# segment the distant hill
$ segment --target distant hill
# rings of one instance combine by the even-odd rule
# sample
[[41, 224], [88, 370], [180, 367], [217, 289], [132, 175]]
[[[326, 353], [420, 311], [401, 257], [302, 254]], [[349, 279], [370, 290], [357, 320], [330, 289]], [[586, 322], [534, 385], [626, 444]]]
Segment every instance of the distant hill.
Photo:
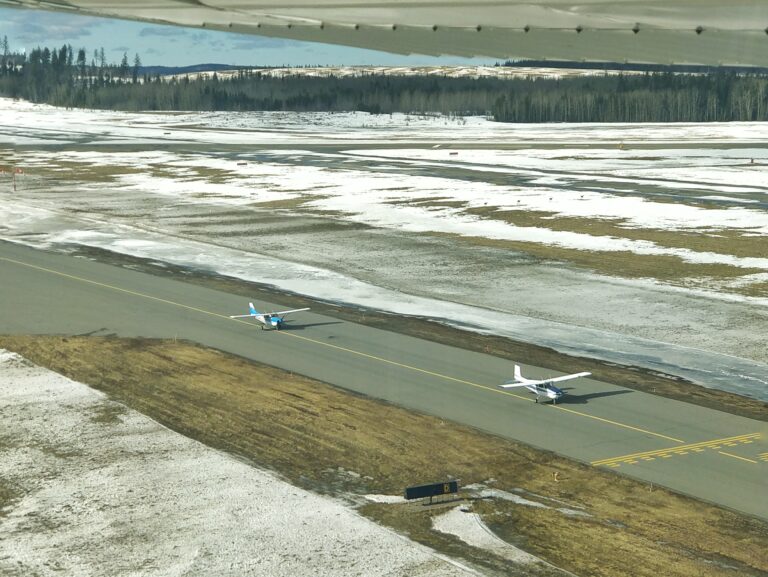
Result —
[[693, 65], [667, 65], [603, 62], [582, 62], [521, 60], [509, 61], [493, 66], [301, 66], [294, 67], [246, 66], [207, 63], [180, 67], [158, 66], [139, 67], [139, 75], [177, 77], [188, 75], [195, 79], [201, 74], [217, 72], [223, 78], [235, 76], [240, 70], [279, 78], [292, 77], [334, 77], [338, 78], [368, 76], [437, 76], [457, 78], [492, 78], [537, 77], [560, 78], [596, 75], [600, 73], [619, 73], [632, 74], [652, 72], [656, 73], [711, 74], [715, 73], [768, 74], [768, 68], [724, 66], [712, 67]]
[[149, 75], [153, 76], [158, 75], [164, 76], [169, 75], [181, 75], [189, 73], [212, 72], [236, 70], [246, 68], [252, 69], [255, 67], [249, 66], [244, 66], [208, 63], [206, 64], [199, 64], [179, 67], [161, 66], [143, 66], [139, 68], [139, 75]]

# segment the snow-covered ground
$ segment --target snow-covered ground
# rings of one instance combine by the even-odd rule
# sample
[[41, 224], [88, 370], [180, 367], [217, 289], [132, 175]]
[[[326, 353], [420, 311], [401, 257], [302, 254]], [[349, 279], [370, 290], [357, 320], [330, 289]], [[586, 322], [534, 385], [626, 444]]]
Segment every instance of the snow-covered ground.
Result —
[[[642, 366], [686, 377], [701, 384], [768, 399], [767, 298], [743, 294], [768, 280], [768, 255], [748, 248], [750, 238], [763, 243], [768, 232], [768, 154], [763, 123], [644, 125], [515, 125], [494, 123], [485, 119], [369, 114], [222, 113], [140, 114], [56, 109], [0, 99], [0, 163], [25, 168], [13, 193], [9, 176], [0, 188], [0, 238], [59, 250], [84, 245], [211, 270], [328, 300], [437, 319], [450, 324], [545, 345], [569, 353]], [[728, 266], [732, 276], [684, 276], [672, 282], [658, 278], [623, 278], [609, 269], [593, 272], [531, 257], [509, 249], [470, 245], [460, 240], [472, 237], [495, 242], [517, 242], [596, 255], [627, 254], [634, 258], [672, 258], [691, 266]], [[548, 222], [604, 223], [613, 227], [611, 234], [557, 229]], [[517, 226], [494, 214], [497, 210], [540, 216], [536, 226]], [[685, 246], [687, 235], [706, 236], [707, 249]], [[728, 238], [741, 240], [741, 250], [729, 250]], [[636, 238], [637, 231], [654, 233], [653, 239]]]
[[296, 488], [264, 470], [260, 470], [171, 431], [82, 384], [33, 365], [17, 355], [0, 349], [0, 436], [9, 447], [0, 452], [0, 476], [23, 495], [0, 515], [0, 575], [152, 576], [273, 576], [319, 575], [328, 576], [373, 575], [432, 577], [478, 575], [476, 571], [377, 525], [337, 501]]

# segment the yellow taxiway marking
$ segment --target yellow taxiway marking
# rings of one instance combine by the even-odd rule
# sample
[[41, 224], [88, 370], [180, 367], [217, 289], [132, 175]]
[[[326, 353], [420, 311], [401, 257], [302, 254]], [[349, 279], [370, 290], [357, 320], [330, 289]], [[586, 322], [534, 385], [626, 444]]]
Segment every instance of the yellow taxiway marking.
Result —
[[[669, 458], [675, 455], [687, 455], [690, 451], [697, 452], [701, 452], [705, 449], [719, 450], [723, 444], [731, 444], [728, 446], [736, 446], [740, 444], [750, 442], [761, 437], [761, 433], [753, 433], [722, 439], [718, 439], [663, 449], [642, 452], [619, 456], [590, 462], [594, 466], [608, 465], [611, 466], [617, 466], [621, 464], [634, 464], [638, 458], [656, 457]], [[720, 451], [719, 453], [741, 459], [749, 462], [756, 463], [755, 461]]]
[[[0, 260], [88, 284], [185, 309], [207, 315], [252, 326], [252, 323], [241, 319], [233, 319], [229, 316], [170, 300], [158, 297], [66, 273], [52, 269], [1, 256]], [[291, 337], [384, 363], [458, 383], [531, 402], [534, 400], [498, 388], [480, 384], [452, 377], [362, 352], [287, 332], [280, 332], [279, 334]], [[552, 408], [622, 428], [680, 443], [685, 441], [665, 435], [623, 423], [556, 405], [547, 405]]]
[[722, 451], [718, 451], [718, 453], [727, 456], [744, 461], [756, 464], [759, 462], [748, 458], [747, 458], [729, 453]]
[[768, 461], [768, 452], [758, 455], [758, 459], [765, 461]]

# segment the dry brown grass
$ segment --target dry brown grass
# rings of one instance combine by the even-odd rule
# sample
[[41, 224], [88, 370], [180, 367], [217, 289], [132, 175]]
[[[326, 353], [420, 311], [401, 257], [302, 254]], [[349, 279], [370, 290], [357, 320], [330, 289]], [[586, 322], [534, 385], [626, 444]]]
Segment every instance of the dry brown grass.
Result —
[[297, 209], [303, 207], [304, 204], [310, 201], [316, 200], [318, 197], [302, 194], [292, 198], [280, 199], [270, 201], [254, 202], [253, 206], [260, 209]]
[[[17, 487], [8, 483], [0, 477], [0, 518], [6, 515], [8, 511], [8, 506], [12, 504], [16, 500], [22, 496]], [[5, 451], [7, 447], [4, 439], [0, 439], [0, 447]]]
[[696, 230], [667, 230], [630, 227], [625, 220], [557, 216], [556, 212], [521, 210], [500, 210], [496, 207], [477, 207], [466, 209], [468, 213], [485, 218], [499, 220], [522, 227], [544, 227], [557, 231], [581, 232], [597, 236], [612, 236], [625, 239], [651, 241], [663, 247], [687, 249], [700, 252], [710, 252], [733, 255], [739, 257], [754, 257], [761, 258], [768, 254], [768, 236], [744, 236], [749, 230], [734, 229]]
[[[681, 286], [699, 286], [708, 282], [717, 283], [722, 280], [733, 279], [764, 272], [762, 268], [745, 268], [723, 264], [696, 263], [686, 262], [680, 257], [668, 255], [642, 255], [626, 251], [588, 251], [524, 241], [514, 241], [462, 236], [451, 233], [436, 233], [432, 235], [450, 237], [459, 241], [479, 246], [485, 246], [528, 254], [542, 261], [553, 261], [590, 270], [603, 275], [627, 278], [649, 278], [659, 280], [667, 284]], [[732, 290], [744, 295], [760, 297], [768, 295], [763, 293], [759, 284], [750, 284]]]
[[[91, 386], [185, 435], [277, 471], [295, 484], [331, 494], [400, 493], [405, 486], [430, 480], [461, 479], [462, 484], [487, 483], [504, 490], [526, 489], [538, 500], [556, 499], [584, 509], [590, 517], [572, 517], [552, 509], [544, 510], [497, 500], [479, 500], [473, 505], [497, 534], [564, 568], [581, 575], [617, 576], [764, 575], [768, 570], [768, 524], [660, 489], [650, 491], [648, 485], [453, 423], [352, 394], [318, 382], [211, 350], [183, 343], [130, 339], [71, 337], [8, 337], [0, 337], [0, 346]], [[368, 505], [360, 511], [444, 552], [462, 557], [502, 573], [507, 565], [494, 556], [430, 530], [430, 513], [414, 513], [412, 506]], [[559, 483], [552, 482], [554, 471], [559, 472]], [[120, 418], [116, 414], [96, 418]]]
[[398, 205], [405, 205], [422, 207], [427, 208], [462, 208], [466, 207], [468, 203], [465, 201], [454, 200], [449, 197], [419, 197], [415, 198], [401, 199], [386, 202], [385, 204]]

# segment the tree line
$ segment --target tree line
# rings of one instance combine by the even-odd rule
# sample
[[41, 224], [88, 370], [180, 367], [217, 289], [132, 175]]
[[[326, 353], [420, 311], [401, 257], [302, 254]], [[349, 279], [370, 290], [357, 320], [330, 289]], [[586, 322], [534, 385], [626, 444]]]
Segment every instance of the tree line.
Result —
[[680, 122], [764, 121], [768, 119], [768, 77], [762, 75], [724, 72], [707, 74], [644, 73], [637, 75], [616, 74], [558, 80], [540, 79], [533, 83], [523, 84], [506, 91], [494, 102], [493, 115], [496, 120], [506, 122]]
[[670, 72], [606, 73], [590, 76], [558, 78], [452, 78], [445, 76], [387, 76], [368, 74], [352, 77], [273, 76], [259, 69], [240, 70], [233, 74], [168, 77], [145, 74], [138, 53], [131, 64], [125, 52], [120, 63], [107, 63], [103, 48], [88, 55], [85, 49], [73, 50], [69, 44], [56, 49], [36, 48], [28, 54], [9, 53], [7, 39], [3, 39], [0, 63], [0, 95], [64, 107], [136, 111], [140, 110], [237, 111], [366, 111], [372, 113], [440, 113], [448, 115], [484, 115], [501, 122], [657, 122], [760, 121], [768, 119], [768, 76], [726, 70], [703, 74], [683, 74]]
[[94, 51], [89, 61], [87, 51], [83, 47], [75, 51], [71, 45], [64, 45], [59, 48], [35, 48], [29, 54], [10, 52], [7, 37], [0, 40], [0, 94], [14, 98], [20, 98], [38, 103], [47, 103], [58, 106], [80, 107], [85, 94], [97, 88], [129, 83], [138, 84], [141, 61], [138, 54], [134, 55], [133, 65], [129, 65], [128, 54], [124, 53], [120, 64], [108, 63], [103, 48]]

